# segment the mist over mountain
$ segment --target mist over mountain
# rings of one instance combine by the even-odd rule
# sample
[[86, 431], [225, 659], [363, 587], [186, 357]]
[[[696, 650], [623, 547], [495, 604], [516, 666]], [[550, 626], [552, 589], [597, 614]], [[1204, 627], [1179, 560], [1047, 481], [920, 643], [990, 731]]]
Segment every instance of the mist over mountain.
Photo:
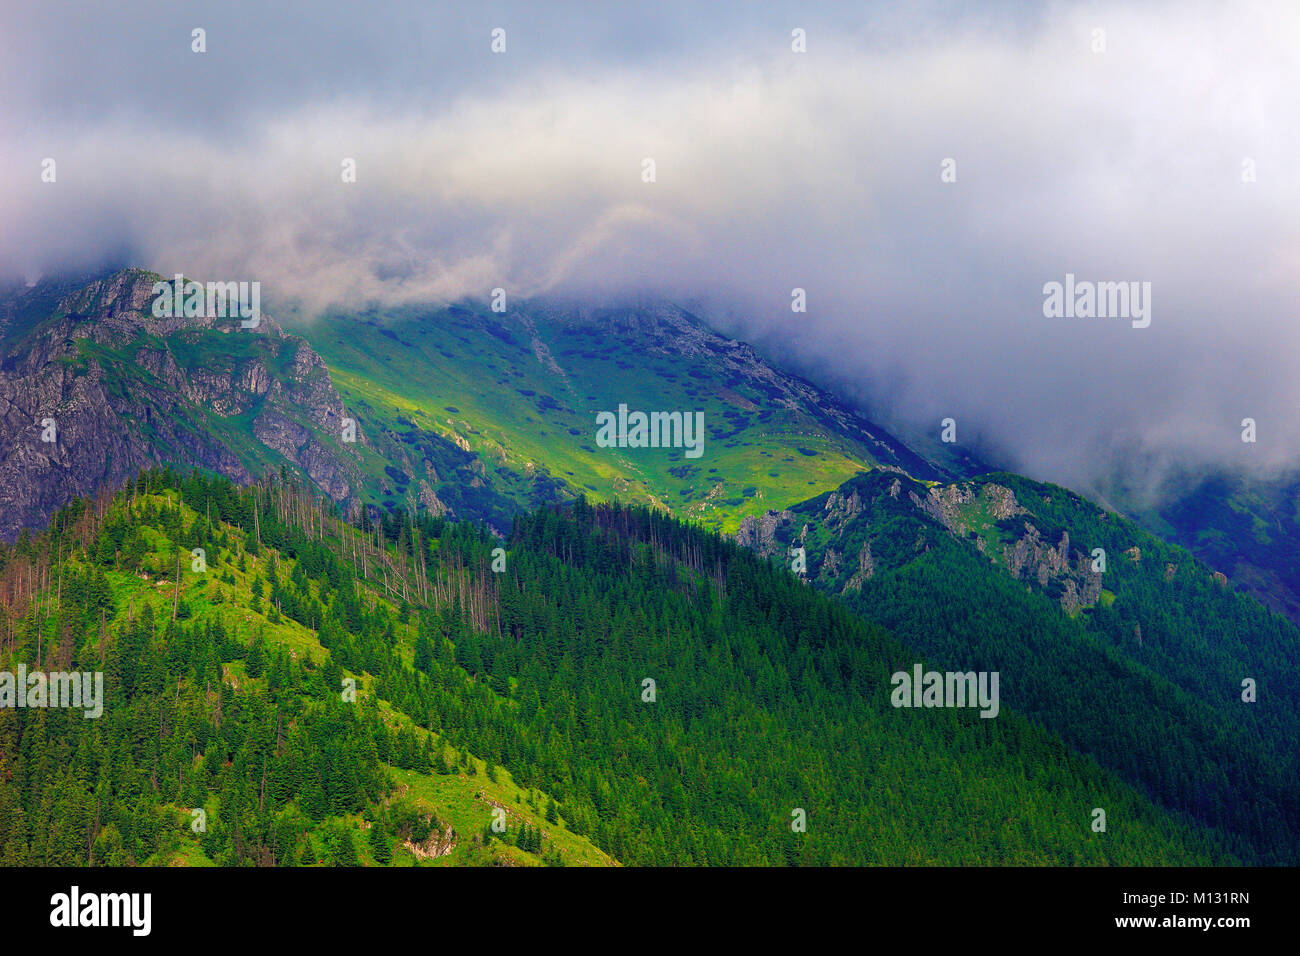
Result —
[[[1004, 5], [975, 13], [953, 4], [696, 5], [677, 3], [609, 10], [597, 23], [584, 5], [491, 4], [447, 13], [387, 3], [339, 11], [325, 28], [304, 3], [237, 12], [139, 3], [128, 16], [82, 2], [5, 13], [0, 155], [0, 273], [25, 278], [112, 261], [173, 273], [262, 281], [270, 294], [302, 300], [309, 312], [332, 304], [446, 302], [468, 296], [562, 294], [602, 302], [636, 292], [678, 300], [733, 337], [777, 347], [786, 363], [861, 402], [874, 419], [915, 441], [936, 441], [941, 418], [954, 417], [963, 448], [997, 464], [1131, 504], [1159, 504], [1172, 477], [1218, 472], [1277, 478], [1300, 461], [1297, 298], [1300, 233], [1294, 112], [1300, 13], [1292, 4]], [[1138, 329], [1126, 318], [1045, 318], [1043, 285], [1069, 275], [1093, 282], [1151, 282], [1150, 326]], [[1242, 418], [1258, 422], [1258, 442], [1241, 442]], [[805, 290], [807, 312], [792, 312], [792, 290]], [[56, 180], [43, 182], [44, 159], [56, 161]]]

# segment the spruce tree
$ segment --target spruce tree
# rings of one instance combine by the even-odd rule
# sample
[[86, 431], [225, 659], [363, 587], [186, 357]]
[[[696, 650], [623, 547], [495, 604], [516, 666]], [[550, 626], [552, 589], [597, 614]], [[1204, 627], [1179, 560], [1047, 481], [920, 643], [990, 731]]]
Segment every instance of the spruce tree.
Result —
[[391, 841], [381, 823], [377, 821], [371, 826], [370, 839], [370, 845], [372, 854], [376, 861], [382, 865], [387, 865], [391, 863], [393, 849]]

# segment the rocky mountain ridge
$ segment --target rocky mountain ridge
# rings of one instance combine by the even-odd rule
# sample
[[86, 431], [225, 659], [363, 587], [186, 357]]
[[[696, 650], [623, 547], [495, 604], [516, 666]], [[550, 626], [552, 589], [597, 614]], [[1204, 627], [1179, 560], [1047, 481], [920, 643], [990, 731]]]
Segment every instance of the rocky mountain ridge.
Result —
[[[21, 528], [40, 526], [68, 499], [122, 483], [142, 468], [162, 464], [202, 467], [247, 484], [264, 468], [283, 465], [299, 471], [333, 499], [352, 503], [359, 476], [355, 454], [342, 439], [343, 418], [349, 417], [322, 360], [304, 339], [286, 332], [268, 315], [255, 328], [243, 329], [235, 318], [154, 316], [152, 309], [154, 283], [165, 279], [142, 270], [122, 270], [58, 298], [48, 315], [19, 328], [7, 322], [0, 366], [0, 535], [12, 539]], [[8, 315], [21, 315], [51, 290], [37, 286], [9, 304]], [[364, 431], [357, 428], [355, 443], [366, 444]]]
[[[825, 496], [823, 502], [809, 514], [806, 506], [745, 518], [737, 535], [738, 543], [768, 557], [784, 553], [790, 547], [803, 547], [808, 551], [815, 536], [821, 545], [805, 557], [809, 579], [838, 594], [859, 590], [875, 573], [877, 560], [872, 551], [873, 533], [857, 541], [872, 520], [867, 495], [890, 498], [894, 503], [910, 502], [916, 516], [943, 528], [952, 538], [971, 546], [1015, 580], [1022, 581], [1055, 598], [1064, 613], [1072, 616], [1101, 600], [1103, 574], [1094, 571], [1091, 551], [1071, 544], [1069, 530], [1041, 520], [1019, 502], [1013, 490], [995, 481], [965, 482], [925, 486], [905, 476], [885, 482], [882, 475], [868, 485], [856, 480]], [[911, 552], [928, 551], [925, 521], [910, 528]]]

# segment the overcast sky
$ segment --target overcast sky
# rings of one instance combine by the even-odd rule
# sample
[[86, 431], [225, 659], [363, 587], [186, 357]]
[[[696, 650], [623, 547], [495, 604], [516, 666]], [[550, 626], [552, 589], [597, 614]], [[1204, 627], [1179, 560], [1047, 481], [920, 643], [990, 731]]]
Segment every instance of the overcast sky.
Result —
[[[869, 3], [140, 3], [119, 4], [48, 2], [0, 14], [0, 274], [34, 276], [111, 259], [206, 278], [261, 280], [265, 296], [302, 296], [312, 303], [485, 297], [498, 285], [519, 296], [561, 290], [606, 298], [646, 290], [698, 305], [731, 334], [765, 343], [775, 356], [852, 393], [880, 420], [937, 435], [941, 417], [957, 418], [959, 440], [1030, 474], [1092, 491], [1119, 464], [1154, 484], [1174, 465], [1283, 469], [1300, 460], [1300, 3], [1051, 4]], [[1070, 273], [1082, 280], [1151, 282], [1151, 325], [1139, 329], [1126, 318], [1045, 318], [1043, 286]], [[1242, 418], [1257, 419], [1258, 443], [1240, 441]], [[793, 288], [806, 289], [807, 313], [790, 311]], [[206, 53], [192, 52], [193, 29], [206, 30]], [[356, 160], [356, 183], [342, 182], [343, 159]], [[44, 159], [55, 159], [56, 182], [41, 182]], [[491, 51], [493, 29], [505, 30], [505, 53]], [[792, 30], [805, 31], [806, 53], [792, 50]], [[943, 161], [953, 159], [957, 181], [942, 182]], [[643, 182], [644, 159], [654, 159], [655, 182]]]

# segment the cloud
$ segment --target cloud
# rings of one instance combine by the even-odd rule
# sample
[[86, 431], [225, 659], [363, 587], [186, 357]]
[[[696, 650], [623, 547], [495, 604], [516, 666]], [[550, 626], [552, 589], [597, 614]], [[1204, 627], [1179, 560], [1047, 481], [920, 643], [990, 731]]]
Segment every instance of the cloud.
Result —
[[[858, 397], [875, 417], [910, 434], [933, 436], [948, 415], [983, 454], [1027, 472], [1089, 491], [1126, 469], [1158, 491], [1163, 474], [1215, 466], [1268, 472], [1300, 463], [1300, 335], [1300, 181], [1294, 174], [1300, 14], [1291, 4], [1065, 4], [971, 14], [949, 4], [803, 7], [694, 9], [684, 4], [593, 19], [587, 7], [561, 5], [544, 17], [527, 4], [433, 16], [428, 5], [387, 5], [325, 21], [308, 6], [237, 21], [218, 9], [101, 14], [80, 5], [17, 23], [2, 77], [19, 90], [0, 120], [19, 134], [0, 139], [0, 270], [33, 274], [123, 255], [163, 273], [261, 280], [269, 293], [322, 305], [482, 298], [499, 285], [515, 295], [656, 293], [695, 303], [730, 334], [771, 344], [777, 357]], [[1152, 282], [1152, 325], [1136, 330], [1124, 319], [1045, 319], [1042, 286], [1070, 273], [1087, 280]], [[209, 53], [189, 52], [189, 28], [207, 21]], [[488, 31], [502, 23], [509, 50], [492, 55]], [[1258, 444], [1239, 441], [1243, 417], [1258, 420]], [[808, 53], [790, 51], [791, 27], [807, 29]], [[57, 183], [39, 182], [42, 158], [57, 159]], [[790, 312], [792, 288], [806, 289], [808, 313]], [[356, 160], [357, 182], [342, 182], [343, 159]], [[941, 182], [941, 162], [956, 160], [956, 182]], [[655, 181], [643, 181], [644, 159], [654, 159]]]

